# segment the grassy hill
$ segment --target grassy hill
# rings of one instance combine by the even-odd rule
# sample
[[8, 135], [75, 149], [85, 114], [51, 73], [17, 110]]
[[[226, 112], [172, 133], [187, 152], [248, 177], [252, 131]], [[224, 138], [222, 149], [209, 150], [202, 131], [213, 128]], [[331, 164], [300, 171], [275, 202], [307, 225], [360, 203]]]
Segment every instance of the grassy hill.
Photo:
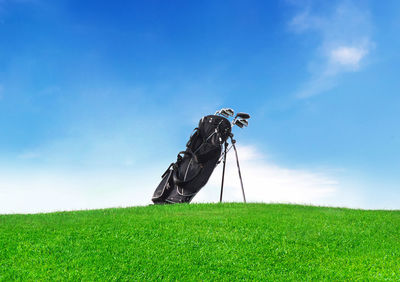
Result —
[[193, 204], [187, 205], [154, 206], [30, 215], [0, 215], [0, 280], [8, 281], [12, 279], [40, 280], [149, 280], [170, 279], [187, 280], [232, 280], [237, 279], [268, 280], [299, 280], [322, 279], [335, 280], [352, 279], [375, 280], [400, 280], [400, 211], [370, 211], [291, 205], [243, 204]]

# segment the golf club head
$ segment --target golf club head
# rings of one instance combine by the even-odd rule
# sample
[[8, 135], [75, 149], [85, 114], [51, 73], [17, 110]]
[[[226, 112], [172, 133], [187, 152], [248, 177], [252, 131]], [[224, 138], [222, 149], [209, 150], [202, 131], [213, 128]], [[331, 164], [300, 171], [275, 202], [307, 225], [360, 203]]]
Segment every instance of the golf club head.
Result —
[[230, 108], [225, 108], [224, 110], [229, 116], [233, 117], [234, 115], [234, 110]]
[[220, 110], [215, 113], [223, 116], [227, 118], [230, 117], [232, 117], [234, 115], [234, 111], [232, 109], [228, 108], [224, 108]]
[[246, 128], [248, 125], [248, 121], [245, 119], [239, 119], [239, 123], [240, 121]]
[[237, 119], [238, 118], [245, 119], [249, 119], [250, 117], [250, 115], [246, 113], [240, 112], [236, 114]]
[[241, 121], [243, 120], [238, 119], [236, 120], [235, 120], [234, 124], [239, 127], [242, 128], [246, 125]]

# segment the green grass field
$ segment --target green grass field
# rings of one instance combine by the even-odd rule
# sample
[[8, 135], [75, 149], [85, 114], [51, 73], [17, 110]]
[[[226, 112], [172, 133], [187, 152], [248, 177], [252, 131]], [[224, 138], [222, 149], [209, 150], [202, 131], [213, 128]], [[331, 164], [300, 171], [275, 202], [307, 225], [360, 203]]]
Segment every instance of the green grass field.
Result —
[[187, 204], [181, 205], [155, 206], [29, 215], [0, 215], [0, 280], [157, 280], [161, 279], [174, 280], [308, 280], [313, 279], [338, 280], [351, 279], [374, 280], [400, 280], [400, 211], [369, 211], [292, 205], [242, 204]]

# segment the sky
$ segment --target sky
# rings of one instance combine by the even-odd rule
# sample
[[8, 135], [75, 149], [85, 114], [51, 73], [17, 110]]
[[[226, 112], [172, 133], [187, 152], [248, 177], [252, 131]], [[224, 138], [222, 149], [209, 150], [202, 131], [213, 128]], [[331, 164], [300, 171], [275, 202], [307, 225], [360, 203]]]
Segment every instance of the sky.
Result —
[[[252, 202], [305, 204], [368, 209], [400, 209], [400, 76], [400, 2], [295, 0], [258, 1], [156, 1], [0, 0], [0, 213], [30, 213], [141, 205], [148, 205], [162, 174], [186, 143], [201, 117], [224, 107], [251, 114], [249, 128], [234, 128], [247, 199]], [[241, 201], [240, 185], [232, 152], [228, 157], [225, 201]], [[195, 198], [193, 202], [218, 202], [221, 167], [217, 167], [209, 182]]]

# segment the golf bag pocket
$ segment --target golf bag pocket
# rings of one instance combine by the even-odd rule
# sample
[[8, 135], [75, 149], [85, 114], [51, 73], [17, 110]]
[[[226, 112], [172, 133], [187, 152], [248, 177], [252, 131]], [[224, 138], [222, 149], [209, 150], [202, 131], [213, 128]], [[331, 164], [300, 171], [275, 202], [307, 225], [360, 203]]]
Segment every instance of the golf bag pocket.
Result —
[[[181, 187], [186, 187], [191, 186], [191, 182], [201, 173], [203, 166], [198, 160], [196, 155], [189, 151], [184, 151], [179, 153], [178, 157], [178, 161], [173, 173], [173, 183]], [[182, 153], [183, 157], [179, 157]]]
[[171, 164], [162, 176], [162, 179], [160, 183], [156, 189], [153, 195], [152, 200], [154, 203], [161, 203], [165, 202], [165, 200], [170, 192], [170, 191], [174, 185], [173, 182], [173, 165], [175, 164]]
[[171, 191], [168, 196], [168, 197], [165, 201], [172, 204], [175, 203], [189, 203], [192, 199], [197, 193], [198, 192], [190, 192], [186, 191], [178, 186], [175, 186]]
[[202, 146], [199, 147], [196, 153], [198, 161], [201, 163], [204, 163], [211, 159], [215, 158], [217, 156], [219, 157], [221, 153], [221, 147], [220, 145], [216, 145], [209, 143], [203, 143]]

